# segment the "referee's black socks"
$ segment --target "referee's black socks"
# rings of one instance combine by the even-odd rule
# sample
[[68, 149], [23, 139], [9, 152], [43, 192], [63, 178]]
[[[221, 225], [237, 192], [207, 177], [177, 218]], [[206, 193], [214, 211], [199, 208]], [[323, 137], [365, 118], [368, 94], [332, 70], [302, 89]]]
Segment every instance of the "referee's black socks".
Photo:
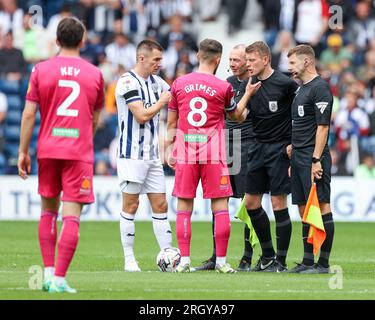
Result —
[[276, 228], [277, 250], [277, 259], [282, 265], [286, 265], [286, 258], [289, 247], [292, 231], [292, 226], [288, 210], [288, 208], [274, 211], [275, 218], [276, 222]]
[[303, 239], [304, 251], [304, 255], [302, 263], [303, 264], [307, 266], [313, 266], [314, 264], [313, 245], [307, 242], [310, 225], [306, 223], [302, 223], [302, 231]]
[[329, 266], [329, 259], [332, 247], [334, 235], [334, 222], [333, 218], [332, 213], [328, 213], [328, 214], [322, 216], [322, 218], [324, 226], [326, 233], [326, 238], [320, 249], [320, 257], [318, 261], [318, 264], [326, 268], [330, 267]]
[[247, 262], [251, 263], [252, 258], [253, 254], [253, 249], [250, 242], [250, 230], [246, 223], [244, 229], [244, 251], [242, 259], [247, 261]]
[[270, 258], [275, 256], [275, 252], [272, 243], [271, 233], [270, 226], [270, 222], [267, 214], [261, 206], [260, 208], [253, 210], [247, 210], [247, 211], [259, 240], [262, 251], [262, 255], [266, 258]]

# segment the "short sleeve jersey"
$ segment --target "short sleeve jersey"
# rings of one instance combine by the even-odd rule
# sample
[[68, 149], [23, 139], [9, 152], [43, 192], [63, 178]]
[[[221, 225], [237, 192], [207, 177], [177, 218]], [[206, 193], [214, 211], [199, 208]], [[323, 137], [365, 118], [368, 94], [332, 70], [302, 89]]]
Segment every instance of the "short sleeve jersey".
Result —
[[319, 76], [307, 83], [301, 86], [297, 92], [297, 94], [293, 102], [292, 109], [292, 117], [293, 121], [292, 130], [292, 140], [293, 148], [301, 148], [315, 146], [315, 142], [317, 127], [320, 125], [330, 125], [333, 101], [333, 97], [328, 84]]
[[[241, 140], [252, 139], [255, 137], [252, 127], [252, 122], [250, 114], [249, 114], [244, 122], [240, 123], [232, 120], [227, 117], [226, 122], [226, 127], [229, 131], [229, 140], [232, 140], [233, 138], [231, 131], [236, 130], [241, 130]], [[242, 98], [246, 90], [246, 87], [248, 83], [249, 78], [242, 81], [240, 81], [236, 76], [232, 76], [226, 79], [232, 85], [234, 92], [234, 97], [237, 104]]]
[[[250, 115], [252, 119], [254, 133], [257, 141], [264, 143], [270, 143], [285, 142], [290, 143], [291, 139], [291, 108], [295, 93], [298, 88], [297, 83], [277, 70], [275, 70], [273, 74], [268, 78], [264, 80], [261, 80], [262, 85], [255, 95], [250, 99], [248, 107], [250, 111]], [[252, 78], [252, 84], [261, 81], [256, 78]]]
[[178, 112], [178, 128], [176, 136], [174, 155], [178, 160], [183, 161], [226, 161], [225, 140], [224, 136], [225, 122], [225, 112], [233, 112], [237, 107], [232, 86], [227, 82], [219, 79], [213, 75], [195, 72], [178, 78], [172, 85], [172, 100], [169, 106], [169, 112]]
[[143, 108], [148, 108], [155, 104], [160, 98], [162, 92], [170, 90], [169, 86], [161, 77], [154, 75], [150, 75], [146, 80], [135, 72], [135, 69], [123, 74], [119, 80], [116, 87], [116, 101], [118, 113], [119, 130], [120, 134], [119, 139], [118, 157], [121, 158], [139, 160], [155, 160], [160, 158], [159, 151], [159, 128], [160, 112], [144, 124], [138, 123], [129, 108], [129, 104], [139, 101], [143, 103]]
[[99, 69], [79, 57], [63, 57], [59, 56], [36, 65], [32, 72], [26, 99], [39, 105], [41, 123], [37, 146], [37, 155], [38, 159], [48, 158], [53, 159], [76, 160], [90, 163], [94, 162], [93, 139], [93, 113], [102, 109], [104, 105], [104, 83], [102, 75]]

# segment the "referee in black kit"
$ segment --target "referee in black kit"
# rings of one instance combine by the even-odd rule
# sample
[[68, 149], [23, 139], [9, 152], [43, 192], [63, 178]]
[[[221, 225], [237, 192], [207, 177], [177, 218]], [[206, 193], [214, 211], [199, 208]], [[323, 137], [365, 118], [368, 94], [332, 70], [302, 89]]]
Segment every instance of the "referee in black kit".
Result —
[[[286, 263], [286, 258], [290, 243], [292, 227], [287, 204], [287, 196], [290, 192], [290, 179], [288, 173], [290, 162], [288, 153], [290, 149], [291, 139], [291, 106], [298, 86], [296, 82], [271, 67], [271, 52], [266, 43], [259, 41], [252, 44], [246, 48], [247, 67], [253, 79], [248, 84], [243, 98], [240, 103], [247, 103], [256, 141], [250, 146], [248, 154], [247, 177], [245, 201], [247, 211], [259, 240], [262, 251], [262, 255], [252, 271], [283, 272], [287, 270]], [[271, 200], [276, 222], [276, 233], [277, 253], [275, 253], [271, 236], [270, 224], [267, 214], [262, 207], [262, 198], [264, 193], [271, 193]], [[259, 89], [251, 98], [251, 92], [254, 87]]]
[[313, 48], [307, 45], [300, 45], [290, 50], [288, 54], [289, 62], [289, 69], [293, 77], [299, 79], [302, 83], [292, 104], [292, 117], [293, 121], [292, 132], [292, 149], [291, 170], [292, 198], [293, 204], [297, 204], [302, 218], [314, 178], [316, 182], [319, 203], [326, 234], [326, 239], [321, 248], [318, 263], [314, 265], [313, 246], [307, 242], [309, 224], [303, 224], [303, 235], [304, 255], [302, 263], [288, 271], [292, 273], [329, 273], [329, 261], [334, 235], [334, 224], [330, 204], [331, 158], [327, 142], [331, 118], [333, 99], [329, 86], [317, 73], [315, 65], [315, 56]]
[[[230, 174], [230, 180], [233, 191], [232, 197], [242, 199], [245, 194], [246, 176], [247, 158], [249, 146], [254, 142], [254, 135], [250, 116], [248, 115], [247, 119], [242, 123], [236, 122], [226, 118], [226, 128], [229, 133], [229, 141], [227, 153], [235, 159], [240, 154], [240, 163], [233, 161], [233, 167], [228, 162]], [[246, 64], [246, 46], [241, 44], [234, 47], [230, 53], [229, 60], [231, 72], [234, 74], [226, 80], [232, 85], [235, 95], [235, 99], [238, 104], [244, 94], [249, 77], [249, 73]], [[244, 229], [244, 252], [239, 264], [237, 271], [250, 271], [253, 249], [249, 241], [250, 231], [246, 223]], [[213, 254], [208, 260], [204, 261], [202, 265], [194, 268], [194, 271], [209, 270], [214, 270], [216, 262], [216, 251], [215, 238], [213, 235]], [[212, 224], [212, 231], [214, 235], [214, 218]], [[237, 166], [240, 164], [240, 168]]]

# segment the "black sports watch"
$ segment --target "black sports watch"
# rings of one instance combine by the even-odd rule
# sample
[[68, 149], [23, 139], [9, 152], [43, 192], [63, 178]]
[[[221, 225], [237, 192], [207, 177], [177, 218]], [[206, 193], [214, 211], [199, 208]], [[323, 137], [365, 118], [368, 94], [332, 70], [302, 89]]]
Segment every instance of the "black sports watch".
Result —
[[312, 157], [312, 163], [314, 163], [314, 164], [319, 162], [322, 160], [320, 158]]

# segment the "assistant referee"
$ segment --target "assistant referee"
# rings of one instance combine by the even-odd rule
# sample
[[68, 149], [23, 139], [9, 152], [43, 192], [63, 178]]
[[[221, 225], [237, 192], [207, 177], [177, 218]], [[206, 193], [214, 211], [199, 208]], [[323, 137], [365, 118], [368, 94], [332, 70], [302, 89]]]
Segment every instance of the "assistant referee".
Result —
[[304, 255], [302, 263], [288, 271], [292, 273], [329, 273], [329, 259], [332, 247], [334, 235], [334, 224], [330, 204], [331, 158], [327, 141], [330, 127], [333, 99], [329, 86], [317, 73], [315, 63], [315, 54], [313, 48], [308, 45], [300, 45], [288, 51], [289, 69], [293, 77], [299, 79], [302, 83], [292, 104], [292, 117], [293, 121], [292, 132], [291, 184], [292, 188], [292, 203], [299, 206], [299, 212], [302, 218], [314, 178], [317, 188], [317, 193], [326, 234], [326, 238], [321, 248], [319, 261], [314, 265], [313, 246], [307, 242], [309, 228], [308, 224], [303, 223], [303, 235]]

